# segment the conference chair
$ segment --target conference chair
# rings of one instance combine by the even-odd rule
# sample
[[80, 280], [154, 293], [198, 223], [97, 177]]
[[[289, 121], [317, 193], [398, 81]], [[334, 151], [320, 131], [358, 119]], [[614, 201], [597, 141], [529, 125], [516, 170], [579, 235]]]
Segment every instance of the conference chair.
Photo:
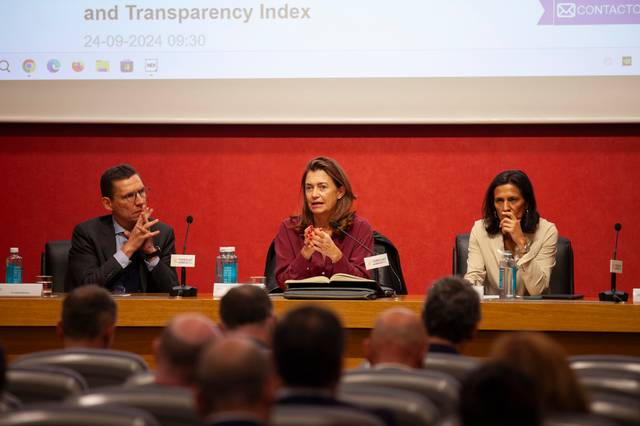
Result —
[[74, 370], [84, 378], [90, 388], [102, 386], [119, 385], [126, 381], [128, 377], [148, 370], [147, 364], [139, 355], [128, 352], [106, 349], [62, 349], [34, 352], [17, 358], [10, 366], [15, 367], [30, 367], [51, 366], [64, 367]]
[[365, 409], [384, 410], [393, 414], [397, 424], [405, 426], [428, 426], [435, 425], [438, 420], [439, 412], [437, 408], [430, 400], [417, 393], [400, 389], [378, 386], [344, 385], [339, 388], [338, 399], [342, 401]]
[[5, 391], [5, 392], [0, 393], [0, 413], [4, 413], [6, 412], [13, 411], [20, 408], [22, 405], [18, 398], [13, 395], [9, 392]]
[[68, 254], [71, 247], [71, 241], [67, 240], [54, 240], [46, 242], [44, 252], [41, 257], [41, 275], [51, 275], [53, 278], [53, 291], [56, 293], [60, 293], [72, 290], [70, 289], [65, 289], [65, 284], [68, 261]]
[[32, 405], [5, 414], [0, 417], [0, 426], [85, 426], [89, 425], [96, 426], [159, 426], [158, 422], [149, 414], [141, 410], [121, 406], [103, 407], [77, 407], [60, 404], [49, 403]]
[[640, 405], [640, 373], [632, 373], [625, 371], [610, 370], [590, 369], [581, 369], [575, 371], [578, 379], [581, 384], [591, 392], [596, 393], [609, 393], [625, 395], [631, 397], [636, 398]]
[[619, 425], [640, 425], [640, 405], [637, 399], [631, 397], [609, 393], [592, 393], [590, 407], [592, 413], [598, 416], [614, 421]]
[[438, 409], [440, 417], [446, 417], [453, 414], [457, 403], [460, 386], [459, 382], [453, 377], [439, 371], [421, 370], [406, 371], [392, 370], [374, 370], [352, 370], [343, 375], [340, 385], [381, 386], [405, 390], [417, 393], [430, 400]]
[[[377, 281], [380, 285], [395, 290], [396, 294], [407, 294], [406, 284], [403, 275], [398, 250], [388, 238], [376, 231], [373, 231], [374, 247], [374, 252], [377, 254], [387, 253], [389, 260], [390, 266], [385, 267], [372, 270], [372, 278]], [[275, 241], [272, 241], [269, 247], [266, 258], [264, 271], [266, 288], [271, 293], [280, 291], [277, 283], [275, 274], [276, 268], [276, 262]]]
[[271, 417], [270, 426], [374, 426], [384, 426], [384, 422], [379, 418], [372, 414], [362, 411], [346, 407], [332, 406], [300, 405], [275, 405]]
[[[574, 271], [573, 252], [570, 240], [566, 237], [558, 236], [556, 258], [556, 264], [552, 270], [548, 294], [574, 294]], [[466, 274], [469, 242], [469, 234], [457, 234], [455, 240], [455, 244], [453, 249], [452, 264], [452, 273], [461, 277]]]
[[140, 373], [129, 377], [122, 386], [128, 387], [145, 386], [151, 386], [155, 385], [155, 374], [150, 371], [146, 372]]
[[609, 370], [625, 372], [636, 378], [640, 373], [640, 357], [635, 356], [615, 355], [575, 355], [569, 357], [569, 363], [572, 369], [576, 371], [589, 369], [604, 370]]
[[160, 385], [155, 386], [131, 387], [114, 386], [91, 390], [81, 395], [70, 398], [65, 402], [70, 405], [82, 407], [125, 406], [143, 410], [151, 414], [161, 426], [194, 426], [203, 424], [196, 414], [192, 391], [186, 388]]
[[70, 396], [79, 394], [88, 389], [88, 385], [82, 376], [78, 373], [70, 369], [61, 367], [40, 366], [36, 367], [19, 367], [11, 366], [7, 371], [6, 380], [6, 389], [23, 403], [31, 403], [51, 401], [61, 401]]
[[423, 368], [430, 370], [443, 372], [453, 377], [461, 382], [469, 372], [477, 367], [481, 364], [480, 359], [469, 357], [462, 355], [442, 353], [427, 353], [423, 362]]

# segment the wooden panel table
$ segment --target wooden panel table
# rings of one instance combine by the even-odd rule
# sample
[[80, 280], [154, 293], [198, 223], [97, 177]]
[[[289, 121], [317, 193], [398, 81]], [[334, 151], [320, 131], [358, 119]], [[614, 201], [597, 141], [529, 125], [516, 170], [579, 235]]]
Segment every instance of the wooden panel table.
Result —
[[[513, 330], [535, 330], [547, 332], [561, 343], [569, 354], [610, 353], [635, 355], [640, 357], [640, 304], [617, 304], [588, 300], [566, 301], [514, 300], [492, 300], [482, 302], [482, 317], [477, 338], [464, 350], [467, 355], [486, 356], [492, 341], [502, 332]], [[153, 366], [151, 343], [169, 319], [178, 313], [192, 311], [203, 313], [218, 322], [218, 300], [205, 294], [193, 299], [176, 299], [163, 295], [149, 295], [116, 297], [119, 308], [115, 348], [135, 352], [141, 355]], [[0, 298], [0, 337], [4, 343], [10, 360], [22, 354], [38, 350], [51, 349], [60, 347], [55, 331], [61, 307], [62, 297], [47, 298]], [[369, 301], [337, 300], [313, 301], [337, 312], [347, 331], [347, 365], [352, 366], [358, 363], [362, 357], [362, 341], [367, 336], [376, 316], [385, 309], [395, 306], [404, 306], [420, 314], [424, 298], [421, 294]], [[310, 302], [287, 300], [275, 295], [272, 300], [278, 315], [292, 308]]]

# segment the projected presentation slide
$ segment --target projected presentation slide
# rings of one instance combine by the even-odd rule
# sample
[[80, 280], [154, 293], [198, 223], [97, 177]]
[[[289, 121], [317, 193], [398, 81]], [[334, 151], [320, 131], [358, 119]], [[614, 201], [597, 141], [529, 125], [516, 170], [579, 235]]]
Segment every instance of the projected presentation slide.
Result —
[[640, 75], [640, 0], [521, 0], [517, 1], [419, 0], [223, 0], [89, 1], [1, 0], [0, 7], [0, 80], [203, 79], [421, 77], [617, 76]]

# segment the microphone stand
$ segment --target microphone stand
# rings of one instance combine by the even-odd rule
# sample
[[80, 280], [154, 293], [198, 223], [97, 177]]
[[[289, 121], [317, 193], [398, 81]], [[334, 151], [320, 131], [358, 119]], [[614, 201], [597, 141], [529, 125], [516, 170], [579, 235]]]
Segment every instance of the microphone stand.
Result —
[[[611, 301], [616, 303], [625, 302], [628, 300], [628, 293], [621, 291], [617, 291], [616, 286], [616, 273], [611, 271], [610, 291], [600, 292], [599, 295], [599, 301]], [[616, 223], [614, 227], [616, 234], [615, 244], [614, 245], [613, 260], [616, 260], [617, 254], [617, 248], [619, 232], [621, 228], [621, 224]]]
[[[170, 296], [177, 297], [193, 297], [197, 296], [197, 288], [190, 286], [186, 284], [186, 277], [187, 271], [185, 266], [182, 266], [181, 271], [181, 283], [177, 286], [172, 287], [169, 292]], [[193, 221], [192, 216], [187, 216], [186, 220], [187, 224], [187, 228], [183, 245], [183, 254], [186, 254], [187, 240], [190, 226]]]

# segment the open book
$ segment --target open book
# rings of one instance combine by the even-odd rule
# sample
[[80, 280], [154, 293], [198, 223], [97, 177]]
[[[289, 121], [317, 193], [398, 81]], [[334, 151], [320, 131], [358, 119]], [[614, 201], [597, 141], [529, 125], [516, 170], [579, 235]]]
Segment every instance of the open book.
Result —
[[338, 273], [330, 277], [322, 276], [316, 276], [304, 279], [296, 280], [290, 280], [284, 281], [288, 288], [293, 289], [298, 288], [321, 287], [345, 287], [368, 288], [374, 290], [378, 289], [377, 281], [343, 273]]

